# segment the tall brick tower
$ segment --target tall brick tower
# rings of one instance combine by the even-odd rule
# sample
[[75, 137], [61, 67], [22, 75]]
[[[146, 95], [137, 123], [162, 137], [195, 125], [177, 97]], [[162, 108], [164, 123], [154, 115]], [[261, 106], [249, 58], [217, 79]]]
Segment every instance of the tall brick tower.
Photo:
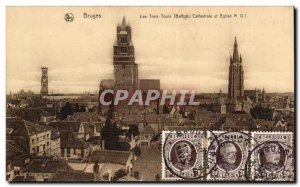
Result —
[[114, 48], [113, 55], [114, 72], [115, 88], [118, 89], [122, 89], [130, 91], [134, 91], [134, 90], [138, 89], [138, 66], [135, 62], [134, 46], [133, 46], [131, 34], [131, 29], [130, 25], [126, 23], [126, 21], [125, 17], [124, 17], [121, 24], [117, 26], [117, 40], [114, 45], [113, 50]]
[[229, 76], [228, 95], [229, 98], [234, 98], [243, 97], [244, 95], [244, 73], [242, 63], [242, 57], [238, 52], [238, 46], [236, 36], [235, 38], [234, 47], [233, 56], [230, 56]]
[[40, 94], [43, 95], [48, 95], [48, 69], [49, 68], [45, 67], [40, 68], [42, 69], [41, 85], [41, 90]]

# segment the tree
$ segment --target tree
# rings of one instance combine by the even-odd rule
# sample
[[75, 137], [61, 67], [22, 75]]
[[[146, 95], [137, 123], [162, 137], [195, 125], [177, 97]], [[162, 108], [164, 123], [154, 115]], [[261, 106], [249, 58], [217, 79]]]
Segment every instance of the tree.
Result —
[[118, 135], [118, 129], [116, 123], [112, 124], [108, 116], [105, 123], [105, 124], [101, 131], [101, 136], [103, 141], [104, 139], [105, 149], [111, 150], [115, 150], [117, 149]]
[[79, 104], [77, 102], [75, 105], [75, 110], [74, 108], [75, 112], [79, 112]]
[[163, 114], [169, 114], [170, 112], [170, 111], [167, 105], [165, 103], [163, 106]]
[[256, 106], [250, 110], [250, 113], [254, 119], [259, 119], [272, 120], [273, 118], [273, 110], [269, 108], [264, 108], [261, 106]]
[[65, 105], [65, 106], [62, 107], [60, 114], [62, 120], [67, 118], [68, 115], [73, 115], [74, 111], [70, 103], [68, 101]]
[[137, 146], [133, 148], [134, 155], [137, 157], [139, 157], [141, 155], [141, 151], [140, 147]]
[[127, 175], [127, 173], [125, 169], [118, 169], [120, 170], [116, 171], [114, 175], [112, 180], [115, 181], [116, 181], [123, 177]]
[[86, 112], [86, 107], [83, 105], [81, 105], [79, 111], [80, 112]]
[[126, 134], [127, 137], [130, 138], [133, 136], [134, 137], [138, 135], [139, 134], [139, 130], [137, 125], [135, 124], [131, 125], [129, 125], [129, 128], [127, 133]]

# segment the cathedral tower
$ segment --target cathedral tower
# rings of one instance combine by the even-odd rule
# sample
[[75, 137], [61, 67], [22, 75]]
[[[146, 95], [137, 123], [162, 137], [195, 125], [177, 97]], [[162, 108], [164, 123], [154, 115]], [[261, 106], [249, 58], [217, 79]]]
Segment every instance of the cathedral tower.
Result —
[[48, 95], [48, 69], [49, 68], [45, 67], [40, 68], [42, 69], [41, 85], [41, 95]]
[[124, 17], [121, 24], [117, 26], [117, 39], [114, 45], [113, 57], [114, 71], [115, 88], [118, 89], [122, 89], [130, 91], [134, 91], [134, 90], [138, 89], [138, 66], [135, 62], [134, 46], [133, 46], [131, 34], [131, 29], [130, 25], [126, 23], [126, 21], [125, 17]]
[[234, 48], [233, 55], [234, 56], [230, 56], [229, 76], [228, 95], [229, 98], [234, 98], [243, 97], [244, 95], [244, 73], [242, 63], [242, 57], [238, 52], [238, 46], [237, 41], [235, 36]]

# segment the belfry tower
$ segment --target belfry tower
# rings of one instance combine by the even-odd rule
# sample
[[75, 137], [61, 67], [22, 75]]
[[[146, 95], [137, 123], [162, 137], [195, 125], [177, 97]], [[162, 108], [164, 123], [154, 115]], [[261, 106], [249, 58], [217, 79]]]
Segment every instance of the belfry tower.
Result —
[[238, 52], [238, 46], [236, 36], [235, 38], [233, 55], [231, 56], [230, 57], [229, 76], [228, 95], [229, 98], [234, 98], [243, 97], [244, 95], [244, 73], [242, 63], [242, 57]]
[[126, 23], [126, 21], [125, 17], [124, 17], [121, 24], [117, 26], [117, 39], [114, 45], [113, 50], [114, 77], [115, 83], [115, 88], [118, 89], [122, 89], [130, 91], [134, 91], [134, 90], [138, 89], [138, 66], [135, 62], [134, 46], [133, 46], [131, 33], [131, 29], [130, 25]]
[[40, 94], [43, 95], [48, 95], [48, 69], [49, 68], [45, 67], [40, 68], [42, 69], [41, 85], [41, 90]]

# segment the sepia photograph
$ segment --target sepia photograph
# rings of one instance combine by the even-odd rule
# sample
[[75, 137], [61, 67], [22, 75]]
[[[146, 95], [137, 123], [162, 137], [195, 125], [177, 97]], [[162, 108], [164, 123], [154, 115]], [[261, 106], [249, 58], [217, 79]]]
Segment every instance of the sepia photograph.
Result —
[[295, 129], [295, 47], [294, 20], [295, 10], [293, 6], [6, 6], [6, 180], [10, 183], [51, 183], [55, 182], [124, 183], [154, 182], [159, 183], [262, 182], [296, 182]]

